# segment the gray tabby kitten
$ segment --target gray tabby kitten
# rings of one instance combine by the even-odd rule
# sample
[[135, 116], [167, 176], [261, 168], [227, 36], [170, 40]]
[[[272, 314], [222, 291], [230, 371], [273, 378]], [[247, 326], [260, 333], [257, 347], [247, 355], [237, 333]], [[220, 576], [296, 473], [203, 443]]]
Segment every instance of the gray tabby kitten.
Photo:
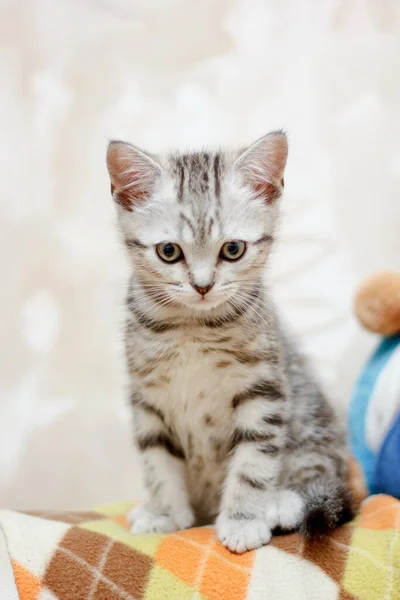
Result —
[[350, 515], [350, 499], [347, 487], [347, 451], [345, 436], [325, 398], [283, 330], [264, 282], [265, 267], [273, 244], [287, 155], [287, 139], [281, 131], [268, 134], [244, 151], [235, 153], [209, 152], [154, 156], [124, 142], [112, 142], [108, 147], [107, 163], [121, 228], [133, 270], [127, 300], [126, 349], [131, 381], [136, 441], [141, 454], [148, 497], [147, 502], [132, 512], [132, 532], [169, 532], [215, 521], [218, 539], [232, 551], [241, 553], [270, 542], [273, 529], [300, 529], [305, 536], [317, 535], [333, 528]]

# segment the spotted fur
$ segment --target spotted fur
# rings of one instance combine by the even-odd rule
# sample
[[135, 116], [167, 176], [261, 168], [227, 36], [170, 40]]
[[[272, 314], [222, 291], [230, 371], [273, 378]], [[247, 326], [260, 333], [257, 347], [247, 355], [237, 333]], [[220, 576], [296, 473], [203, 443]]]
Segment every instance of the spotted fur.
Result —
[[[242, 552], [269, 542], [273, 528], [300, 528], [304, 535], [318, 535], [336, 526], [349, 511], [350, 503], [346, 483], [348, 453], [344, 434], [324, 396], [282, 326], [265, 282], [266, 267], [275, 235], [287, 153], [286, 137], [275, 131], [240, 153], [204, 152], [154, 157], [120, 141], [109, 144], [108, 165], [119, 221], [133, 270], [127, 297], [126, 353], [131, 382], [136, 442], [141, 454], [148, 500], [133, 513], [133, 531], [170, 531], [216, 520], [218, 538], [232, 551]], [[168, 242], [181, 246], [182, 259], [169, 265], [156, 254], [157, 245]], [[245, 241], [246, 249], [240, 260], [226, 261], [220, 251], [224, 243], [231, 240]]]

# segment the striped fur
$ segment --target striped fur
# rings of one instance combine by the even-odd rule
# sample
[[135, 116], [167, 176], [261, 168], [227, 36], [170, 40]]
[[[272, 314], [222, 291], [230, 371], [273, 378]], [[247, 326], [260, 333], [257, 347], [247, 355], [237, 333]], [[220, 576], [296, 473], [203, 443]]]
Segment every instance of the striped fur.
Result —
[[[287, 339], [269, 295], [264, 275], [275, 233], [287, 151], [286, 138], [279, 132], [270, 134], [240, 154], [215, 152], [203, 152], [146, 158], [146, 154], [123, 142], [110, 144], [108, 165], [121, 228], [132, 266], [132, 275], [127, 298], [126, 353], [131, 380], [136, 442], [141, 453], [148, 496], [147, 503], [133, 514], [133, 531], [169, 531], [215, 520], [220, 540], [233, 551], [242, 552], [269, 542], [273, 528], [300, 528], [305, 535], [316, 535], [338, 524], [350, 506], [346, 486], [348, 454], [344, 434], [323, 395], [292, 344]], [[158, 244], [179, 244], [183, 258], [169, 265], [157, 255]], [[220, 249], [232, 239], [246, 242], [244, 253], [238, 260], [226, 260]]]

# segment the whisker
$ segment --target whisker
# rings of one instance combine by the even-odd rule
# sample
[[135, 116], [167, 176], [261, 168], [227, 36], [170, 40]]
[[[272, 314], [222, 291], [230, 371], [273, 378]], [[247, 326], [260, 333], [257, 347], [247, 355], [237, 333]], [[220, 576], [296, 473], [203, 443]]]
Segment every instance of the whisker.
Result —
[[[268, 329], [268, 333], [274, 333], [270, 323], [265, 316], [268, 316], [272, 322], [272, 316], [264, 313], [253, 303], [248, 311], [248, 321], [252, 321], [260, 327], [261, 324], [265, 325]], [[240, 290], [236, 293], [236, 297], [243, 302], [247, 301], [248, 303], [248, 299]], [[257, 321], [251, 317], [251, 310], [257, 318]]]

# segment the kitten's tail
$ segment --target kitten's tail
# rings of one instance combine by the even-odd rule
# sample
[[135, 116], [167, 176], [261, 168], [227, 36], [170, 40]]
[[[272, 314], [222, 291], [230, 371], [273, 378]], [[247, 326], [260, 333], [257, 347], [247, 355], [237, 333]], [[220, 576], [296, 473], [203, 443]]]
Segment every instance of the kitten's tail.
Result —
[[327, 476], [322, 476], [308, 484], [301, 490], [299, 490], [305, 502], [304, 515], [300, 529], [300, 533], [305, 539], [320, 538], [334, 529], [338, 526], [352, 519], [354, 515], [354, 508], [351, 493], [345, 485], [336, 478]]

